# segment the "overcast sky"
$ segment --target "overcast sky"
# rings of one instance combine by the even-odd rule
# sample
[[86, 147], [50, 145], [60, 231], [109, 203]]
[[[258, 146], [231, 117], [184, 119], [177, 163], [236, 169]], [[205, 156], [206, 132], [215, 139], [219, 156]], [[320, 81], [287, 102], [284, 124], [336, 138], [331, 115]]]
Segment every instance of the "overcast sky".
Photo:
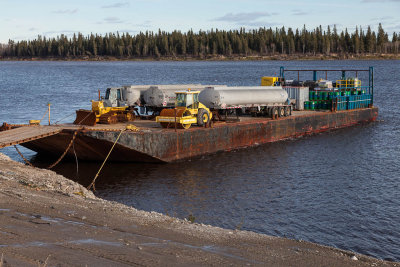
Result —
[[185, 32], [191, 29], [195, 31], [215, 28], [228, 30], [243, 27], [250, 29], [262, 27], [283, 27], [302, 28], [305, 23], [308, 30], [320, 25], [326, 30], [327, 25], [336, 25], [339, 30], [346, 28], [352, 32], [357, 25], [361, 25], [365, 30], [369, 24], [375, 32], [380, 21], [384, 29], [392, 35], [393, 31], [400, 32], [400, 0], [335, 0], [331, 1], [297, 0], [282, 0], [278, 1], [260, 0], [117, 0], [69, 0], [65, 1], [49, 0], [0, 0], [0, 43], [6, 43], [10, 39], [16, 40], [33, 39], [40, 35], [48, 37], [52, 37], [62, 34], [70, 36], [75, 32], [104, 34], [110, 32], [128, 32], [132, 34], [147, 30], [154, 31], [162, 30], [169, 31], [177, 29]]

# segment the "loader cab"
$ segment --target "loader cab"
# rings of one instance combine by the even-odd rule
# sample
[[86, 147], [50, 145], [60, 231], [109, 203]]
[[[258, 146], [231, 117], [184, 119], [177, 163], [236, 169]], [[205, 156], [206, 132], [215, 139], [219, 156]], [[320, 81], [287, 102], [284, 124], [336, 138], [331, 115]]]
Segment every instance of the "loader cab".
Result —
[[107, 88], [106, 91], [104, 99], [104, 106], [107, 107], [122, 107], [127, 105], [125, 98], [123, 94], [123, 88]]
[[176, 102], [175, 106], [178, 107], [185, 107], [191, 109], [198, 109], [199, 107], [199, 95], [200, 91], [184, 91], [182, 92], [176, 92]]

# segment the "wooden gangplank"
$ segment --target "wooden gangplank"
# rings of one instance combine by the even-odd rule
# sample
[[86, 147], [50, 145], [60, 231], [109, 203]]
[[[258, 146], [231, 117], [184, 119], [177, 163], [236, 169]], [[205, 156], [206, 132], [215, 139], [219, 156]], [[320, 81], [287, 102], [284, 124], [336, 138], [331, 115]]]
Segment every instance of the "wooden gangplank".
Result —
[[23, 126], [21, 127], [12, 129], [0, 132], [0, 148], [2, 148], [27, 142], [38, 139], [57, 134], [63, 130], [63, 127], [51, 126]]

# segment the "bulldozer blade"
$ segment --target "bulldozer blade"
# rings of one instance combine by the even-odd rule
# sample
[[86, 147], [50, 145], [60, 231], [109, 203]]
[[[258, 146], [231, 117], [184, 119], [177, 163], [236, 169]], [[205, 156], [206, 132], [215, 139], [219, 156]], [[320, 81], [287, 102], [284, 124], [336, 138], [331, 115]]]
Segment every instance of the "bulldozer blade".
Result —
[[96, 117], [95, 113], [89, 110], [83, 110], [81, 109], [76, 111], [76, 118], [74, 122], [74, 124], [83, 125], [93, 126], [96, 125]]

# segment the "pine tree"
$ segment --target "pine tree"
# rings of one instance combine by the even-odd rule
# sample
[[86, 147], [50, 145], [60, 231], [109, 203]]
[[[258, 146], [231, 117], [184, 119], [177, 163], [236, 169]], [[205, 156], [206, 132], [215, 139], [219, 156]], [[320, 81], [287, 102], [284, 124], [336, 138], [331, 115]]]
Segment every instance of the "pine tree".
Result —
[[326, 31], [320, 26], [311, 31], [307, 30], [305, 24], [302, 29], [283, 28], [274, 29], [265, 27], [248, 31], [243, 28], [239, 30], [222, 31], [217, 29], [208, 31], [201, 31], [194, 33], [192, 29], [185, 33], [174, 31], [170, 33], [159, 30], [155, 33], [150, 31], [141, 32], [132, 37], [129, 33], [109, 33], [104, 36], [91, 34], [84, 37], [81, 33], [74, 34], [69, 40], [66, 35], [61, 35], [56, 38], [47, 38], [39, 35], [36, 39], [16, 42], [9, 40], [7, 45], [0, 45], [0, 57], [58, 57], [63, 58], [71, 56], [75, 57], [92, 56], [113, 56], [129, 58], [134, 57], [153, 57], [158, 58], [171, 55], [181, 57], [186, 55], [203, 58], [210, 54], [231, 56], [236, 55], [262, 55], [306, 53], [321, 54], [340, 53], [344, 52], [358, 54], [380, 52], [398, 53], [399, 41], [399, 34], [394, 32], [390, 42], [388, 35], [380, 24], [376, 35], [369, 26], [366, 33], [357, 26], [354, 32], [350, 33], [346, 30], [339, 33], [334, 25], [332, 33], [329, 25]]
[[379, 23], [377, 37], [377, 52], [383, 53], [384, 52], [383, 49], [384, 43], [387, 42], [387, 37], [385, 35], [385, 31], [384, 31], [382, 26], [381, 23]]
[[371, 29], [369, 25], [367, 31], [365, 38], [365, 51], [367, 51], [369, 53], [373, 53], [374, 46], [374, 42]]

